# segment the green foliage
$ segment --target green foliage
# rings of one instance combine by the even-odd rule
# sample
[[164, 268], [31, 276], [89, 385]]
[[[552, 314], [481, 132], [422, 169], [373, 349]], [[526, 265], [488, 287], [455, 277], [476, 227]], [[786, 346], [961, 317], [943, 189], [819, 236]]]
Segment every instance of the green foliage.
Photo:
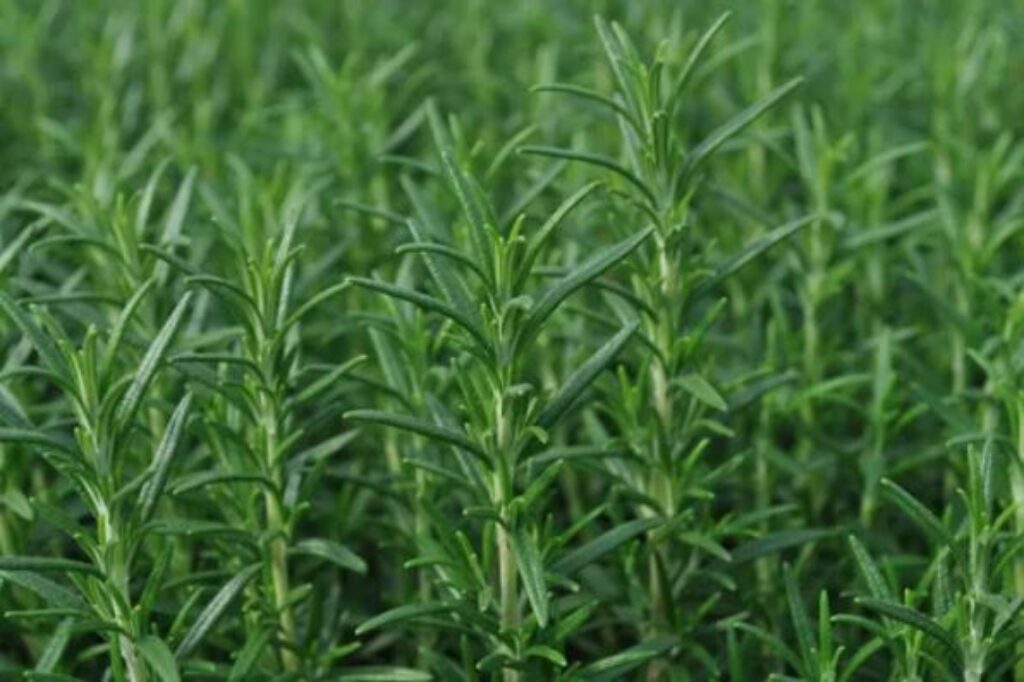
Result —
[[171, 682], [194, 680], [488, 681], [1024, 680], [1024, 277], [1024, 110], [1023, 6], [1001, 0], [816, 2], [371, 2], [227, 0], [73, 3], [0, 0], [0, 326], [0, 679]]

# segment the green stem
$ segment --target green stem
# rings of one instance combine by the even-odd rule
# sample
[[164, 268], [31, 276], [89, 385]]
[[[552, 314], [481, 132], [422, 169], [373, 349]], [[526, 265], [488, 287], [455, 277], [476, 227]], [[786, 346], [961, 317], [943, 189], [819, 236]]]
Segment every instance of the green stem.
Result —
[[[501, 628], [503, 632], [510, 632], [516, 630], [519, 626], [518, 582], [517, 570], [511, 548], [511, 544], [507, 529], [499, 523], [496, 535], [498, 555], [501, 618]], [[517, 682], [521, 679], [518, 671], [506, 669], [503, 674], [504, 682]]]
[[280, 652], [282, 667], [287, 671], [298, 670], [298, 658], [290, 646], [296, 642], [296, 633], [294, 616], [288, 603], [289, 587], [286, 529], [279, 500], [273, 492], [267, 491], [266, 496], [268, 530], [272, 537], [269, 547], [269, 558], [275, 610], [278, 616], [283, 645]]
[[[282, 667], [287, 673], [299, 669], [299, 661], [293, 649], [296, 642], [296, 630], [294, 617], [288, 600], [290, 591], [287, 559], [288, 539], [289, 535], [286, 517], [277, 491], [281, 490], [283, 482], [278, 460], [278, 434], [279, 420], [273, 398], [263, 393], [261, 401], [261, 426], [263, 430], [265, 465], [270, 478], [274, 483], [274, 489], [265, 491], [264, 498], [266, 517], [266, 528], [269, 538], [268, 559], [274, 609], [277, 614], [281, 639], [280, 658]], [[269, 366], [270, 362], [265, 362], [263, 366]]]
[[144, 664], [137, 658], [134, 642], [129, 638], [123, 635], [119, 635], [119, 645], [127, 673], [128, 682], [147, 682], [148, 675]]
[[[495, 487], [497, 506], [504, 522], [497, 525], [495, 537], [498, 561], [501, 629], [503, 633], [511, 633], [519, 629], [520, 621], [517, 566], [512, 550], [508, 524], [512, 521], [507, 516], [506, 508], [512, 493], [511, 465], [508, 461], [508, 444], [511, 437], [509, 419], [504, 408], [504, 391], [499, 389], [495, 398], [496, 443], [495, 474]], [[503, 682], [520, 682], [521, 678], [519, 671], [506, 668], [503, 672]]]
[[[110, 563], [105, 568], [108, 588], [117, 592], [127, 610], [124, 610], [118, 602], [112, 602], [112, 608], [118, 625], [129, 633], [136, 634], [132, 622], [132, 610], [128, 576], [129, 570], [120, 530], [111, 517], [106, 507], [101, 507], [97, 515], [98, 538], [102, 549], [102, 556], [109, 557]], [[129, 682], [148, 682], [148, 673], [144, 663], [139, 660], [132, 637], [121, 633], [111, 634], [112, 673], [117, 680], [118, 675]]]

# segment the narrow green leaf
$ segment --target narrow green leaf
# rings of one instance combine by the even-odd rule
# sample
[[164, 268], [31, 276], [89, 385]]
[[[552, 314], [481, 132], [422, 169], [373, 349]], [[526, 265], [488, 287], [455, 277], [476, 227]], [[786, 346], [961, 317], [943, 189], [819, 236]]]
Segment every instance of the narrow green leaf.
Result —
[[945, 544], [952, 542], [950, 534], [943, 523], [913, 495], [890, 479], [882, 478], [881, 484], [887, 496], [894, 502], [916, 523], [929, 535], [936, 541]]
[[118, 422], [122, 429], [133, 419], [146, 391], [171, 343], [183, 319], [185, 311], [191, 300], [193, 293], [187, 292], [180, 300], [147, 350], [117, 410]]
[[682, 388], [691, 395], [712, 408], [723, 412], [728, 410], [728, 406], [725, 400], [711, 384], [699, 374], [691, 373], [674, 379], [672, 383], [676, 384]]
[[657, 200], [654, 195], [644, 182], [630, 170], [613, 159], [598, 154], [555, 147], [538, 145], [527, 145], [518, 149], [519, 153], [575, 161], [609, 170], [626, 180], [630, 184], [640, 191], [651, 206], [657, 206]]
[[592, 356], [571, 374], [555, 394], [544, 406], [535, 420], [536, 425], [546, 430], [558, 421], [583, 392], [614, 359], [631, 338], [638, 327], [639, 322], [632, 322], [624, 327], [611, 338]]
[[582, 668], [574, 678], [587, 682], [604, 682], [610, 680], [622, 680], [627, 673], [656, 658], [666, 653], [679, 644], [675, 638], [664, 638], [647, 641], [610, 656], [598, 660]]
[[0, 570], [0, 578], [32, 592], [41, 598], [48, 604], [59, 609], [67, 609], [79, 612], [84, 616], [88, 615], [88, 606], [79, 596], [66, 588], [34, 572], [20, 570], [14, 571]]
[[563, 654], [550, 646], [540, 645], [532, 645], [523, 652], [524, 658], [539, 658], [550, 662], [559, 667], [566, 667], [567, 661]]
[[[335, 386], [339, 380], [357, 366], [367, 359], [365, 355], [358, 355], [340, 364], [313, 382], [303, 387], [293, 401], [299, 403], [310, 402]], [[376, 330], [371, 329], [371, 334]]]
[[75, 455], [76, 451], [74, 444], [62, 438], [49, 435], [34, 429], [0, 428], [0, 442], [20, 443], [48, 448], [67, 454]]
[[741, 564], [786, 549], [829, 537], [834, 535], [836, 531], [829, 529], [802, 528], [800, 529], [785, 530], [768, 533], [754, 540], [749, 541], [731, 550], [732, 564]]
[[359, 435], [360, 431], [356, 429], [341, 433], [304, 450], [296, 454], [288, 460], [287, 465], [288, 470], [297, 470], [308, 465], [315, 465], [338, 452]]
[[88, 563], [60, 558], [20, 556], [0, 556], [0, 570], [7, 571], [65, 572], [90, 574], [98, 576], [102, 575], [101, 571], [95, 566]]
[[337, 199], [332, 202], [335, 206], [368, 216], [373, 217], [380, 218], [386, 221], [399, 225], [405, 221], [405, 217], [400, 214], [380, 207], [369, 205], [356, 201], [348, 199]]
[[427, 116], [447, 179], [455, 193], [470, 224], [473, 242], [478, 252], [477, 256], [484, 261], [484, 270], [489, 273], [493, 272], [493, 261], [492, 240], [496, 235], [496, 226], [488, 218], [489, 211], [471, 185], [470, 179], [465, 172], [456, 162], [454, 153], [440, 116], [432, 99], [427, 104]]
[[423, 602], [403, 605], [386, 611], [368, 619], [358, 626], [355, 631], [357, 635], [362, 635], [368, 632], [411, 620], [453, 611], [454, 607], [449, 604], [441, 602]]
[[286, 330], [290, 328], [320, 304], [346, 290], [352, 284], [348, 281], [344, 281], [325, 288], [319, 291], [299, 306], [284, 322], [281, 329]]
[[542, 225], [529, 239], [521, 267], [523, 272], [527, 273], [531, 271], [547, 240], [569, 214], [587, 197], [603, 185], [599, 182], [592, 182], [582, 187], [564, 200]]
[[67, 378], [67, 366], [65, 360], [49, 336], [34, 322], [26, 311], [4, 292], [0, 292], [0, 307], [13, 322], [29, 340], [41, 359], [50, 371], [59, 378]]
[[477, 444], [462, 433], [418, 418], [375, 410], [354, 410], [345, 413], [342, 418], [352, 420], [373, 422], [415, 433], [456, 446], [486, 459], [486, 452]]
[[594, 102], [608, 109], [611, 113], [620, 115], [638, 132], [643, 131], [642, 127], [627, 108], [610, 98], [590, 89], [569, 83], [550, 83], [533, 86], [530, 92], [537, 93], [554, 93], [565, 94], [582, 99]]
[[164, 158], [158, 163], [153, 171], [150, 175], [144, 188], [139, 196], [136, 212], [134, 224], [136, 236], [140, 236], [144, 234], [145, 229], [149, 222], [149, 215], [159, 182], [171, 161], [171, 158]]
[[364, 560], [347, 547], [334, 541], [317, 538], [309, 538], [299, 542], [289, 549], [289, 553], [296, 554], [305, 554], [327, 560], [336, 565], [360, 574], [366, 574], [367, 566]]
[[937, 622], [913, 609], [898, 603], [870, 598], [857, 598], [857, 603], [892, 619], [903, 623], [933, 638], [942, 645], [951, 654], [958, 665], [962, 665], [962, 651], [954, 636], [948, 632]]
[[42, 652], [37, 659], [34, 668], [34, 672], [43, 673], [53, 672], [63, 658], [65, 650], [70, 641], [75, 621], [73, 617], [69, 617], [62, 620], [57, 626]]
[[[441, 255], [454, 262], [465, 266], [478, 275], [483, 282], [488, 281], [488, 276], [471, 258], [452, 247], [444, 244], [422, 241], [416, 241], [400, 245], [395, 252], [399, 254], [412, 253]], [[433, 259], [425, 258], [428, 262]]]
[[350, 281], [357, 286], [376, 291], [395, 298], [407, 301], [422, 308], [439, 314], [455, 323], [471, 334], [476, 341], [485, 349], [489, 349], [490, 345], [486, 337], [476, 324], [474, 320], [456, 308], [438, 299], [409, 288], [393, 285], [376, 280], [360, 277], [351, 277]]
[[784, 585], [791, 618], [804, 667], [804, 674], [813, 677], [818, 677], [810, 674], [815, 670], [809, 668], [816, 663], [814, 638], [808, 615], [803, 600], [789, 564], [785, 564], [783, 572]]
[[698, 284], [693, 295], [697, 296], [721, 283], [776, 245], [795, 235], [797, 232], [821, 217], [811, 215], [790, 221], [776, 228], [745, 246], [737, 253], [716, 268], [712, 275]]
[[892, 600], [892, 595], [880, 571], [867, 550], [855, 536], [851, 535], [847, 539], [860, 573], [867, 584], [870, 593], [873, 598], [881, 600]]
[[17, 429], [30, 431], [34, 429], [23, 408], [13, 393], [12, 393], [4, 386], [0, 384], [0, 424]]
[[167, 644], [161, 639], [150, 634], [137, 642], [137, 647], [142, 656], [154, 671], [162, 682], [180, 682], [180, 676], [175, 658]]
[[[428, 272], [447, 302], [476, 327], [479, 327], [479, 315], [468, 292], [466, 284], [456, 271], [444, 264], [429, 251], [421, 251], [421, 257]], [[451, 248], [448, 256], [466, 264], [479, 274], [484, 282], [490, 282], [490, 274], [470, 258]], [[406, 226], [412, 238], [421, 243], [429, 243], [439, 247], [416, 221], [408, 220]]]
[[[248, 313], [259, 318], [262, 310], [256, 300], [241, 286], [226, 278], [205, 274], [193, 274], [184, 279], [187, 285], [199, 285], [224, 298], [233, 305], [239, 302], [244, 303]], [[225, 298], [223, 294], [230, 294]]]
[[674, 111], [687, 85], [709, 44], [731, 17], [731, 12], [725, 12], [705, 31], [689, 54], [687, 60], [676, 81], [668, 102], [667, 109], [670, 113]]
[[25, 249], [25, 245], [45, 227], [44, 222], [45, 218], [24, 228], [0, 253], [0, 276], [7, 268]]
[[699, 165], [723, 144], [743, 130], [759, 118], [803, 83], [803, 77], [797, 77], [780, 86], [761, 99], [735, 115], [712, 132], [685, 157], [684, 166], [684, 174], [692, 173]]
[[522, 495], [514, 499], [516, 503], [521, 503], [520, 509], [530, 510], [537, 501], [551, 486], [557, 479], [564, 465], [564, 461], [558, 460], [551, 464], [533, 479]]
[[370, 327], [369, 334], [378, 362], [388, 386], [395, 390], [402, 396], [411, 395], [411, 379], [408, 374], [409, 370], [406, 363], [402, 361], [402, 356], [393, 336], [380, 330], [376, 327]]
[[530, 310], [528, 317], [524, 320], [517, 343], [522, 344], [532, 339], [544, 322], [564, 299], [623, 260], [654, 232], [653, 226], [648, 228], [600, 251], [558, 280], [543, 292]]
[[244, 589], [247, 584], [261, 569], [262, 564], [253, 564], [243, 569], [223, 586], [201, 612], [182, 639], [175, 653], [175, 658], [180, 661], [187, 660], [194, 650], [202, 641], [213, 627], [236, 596]]
[[548, 597], [546, 585], [544, 579], [544, 570], [542, 560], [534, 539], [522, 529], [518, 529], [509, 536], [514, 557], [523, 581], [523, 585], [535, 616], [541, 629], [547, 626], [549, 614]]
[[153, 287], [156, 282], [156, 278], [149, 278], [131, 296], [122, 309], [112, 329], [105, 349], [102, 364], [102, 375], [105, 377], [109, 375], [115, 359], [119, 353], [124, 335], [135, 312], [148, 293]]
[[252, 672], [259, 661], [273, 635], [272, 629], [262, 629], [254, 636], [250, 636], [238, 654], [228, 676], [228, 682], [243, 682], [249, 679]]
[[191, 198], [196, 177], [198, 172], [197, 168], [193, 167], [188, 170], [177, 192], [167, 213], [160, 242], [165, 244], [174, 241], [180, 236]]
[[341, 682], [429, 682], [434, 679], [430, 673], [418, 671], [413, 669], [394, 666], [353, 666], [345, 669], [333, 678]]
[[33, 682], [83, 682], [80, 678], [60, 673], [48, 672], [26, 671], [24, 674], [26, 680]]
[[625, 543], [642, 534], [660, 525], [663, 521], [658, 518], [648, 518], [629, 521], [606, 532], [576, 549], [569, 552], [552, 565], [552, 570], [563, 575], [570, 576], [584, 567], [616, 549]]
[[138, 500], [138, 506], [140, 518], [144, 523], [151, 518], [156, 505], [165, 487], [171, 461], [180, 441], [187, 420], [192, 398], [191, 393], [186, 393], [175, 409], [167, 424], [164, 434], [155, 452], [151, 466], [152, 476], [140, 493]]
[[212, 471], [197, 471], [186, 474], [174, 480], [170, 485], [170, 493], [174, 496], [178, 496], [213, 485], [221, 485], [231, 483], [257, 483], [265, 485], [269, 491], [274, 489], [272, 481], [262, 474], [258, 473], [233, 473], [214, 470]]

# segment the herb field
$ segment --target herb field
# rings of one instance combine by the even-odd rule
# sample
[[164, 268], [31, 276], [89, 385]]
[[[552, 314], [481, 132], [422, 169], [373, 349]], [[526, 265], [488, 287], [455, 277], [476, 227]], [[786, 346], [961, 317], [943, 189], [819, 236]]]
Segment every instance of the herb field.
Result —
[[0, 1], [0, 680], [141, 682], [310, 680], [359, 682], [840, 681], [1024, 681], [1024, 5], [1016, 0], [494, 1], [152, 0], [145, 2]]

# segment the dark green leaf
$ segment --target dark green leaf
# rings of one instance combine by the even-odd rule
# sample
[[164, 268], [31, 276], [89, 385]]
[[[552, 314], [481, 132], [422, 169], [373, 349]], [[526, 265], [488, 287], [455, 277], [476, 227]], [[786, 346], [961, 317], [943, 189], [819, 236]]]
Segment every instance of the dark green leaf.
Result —
[[294, 554], [305, 554], [327, 560], [336, 565], [360, 574], [365, 574], [367, 570], [365, 561], [348, 548], [341, 544], [330, 540], [314, 538], [310, 538], [301, 541], [294, 545], [289, 551]]
[[534, 423], [546, 430], [555, 424], [583, 392], [614, 359], [631, 338], [638, 326], [638, 322], [633, 322], [619, 331], [582, 365], [574, 371], [545, 405], [537, 416]]
[[569, 576], [636, 537], [660, 525], [663, 520], [656, 518], [648, 518], [629, 521], [608, 531], [565, 555], [553, 564], [552, 569], [556, 572]]
[[261, 570], [262, 564], [253, 564], [243, 569], [226, 583], [222, 587], [207, 604], [181, 640], [175, 653], [175, 658], [180, 661], [187, 660], [195, 649], [215, 625], [230, 604], [245, 587], [248, 582]]

